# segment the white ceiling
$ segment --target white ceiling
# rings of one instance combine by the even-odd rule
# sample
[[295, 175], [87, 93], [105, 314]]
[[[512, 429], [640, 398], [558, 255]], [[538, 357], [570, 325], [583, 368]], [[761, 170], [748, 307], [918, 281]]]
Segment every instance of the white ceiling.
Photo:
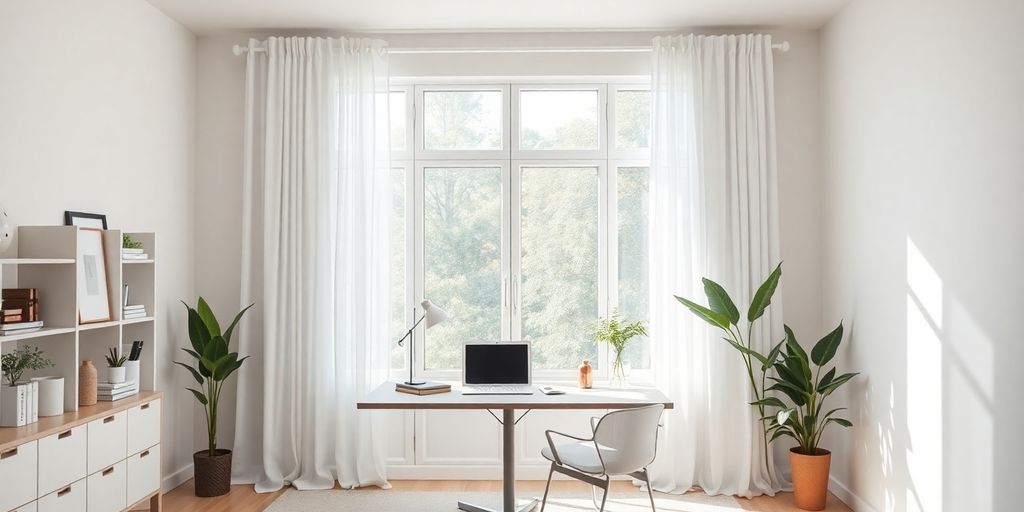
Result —
[[207, 34], [239, 30], [283, 29], [336, 29], [363, 32], [414, 31], [510, 31], [664, 29], [705, 26], [784, 26], [815, 28], [823, 24], [850, 0], [147, 0], [152, 4], [196, 33]]

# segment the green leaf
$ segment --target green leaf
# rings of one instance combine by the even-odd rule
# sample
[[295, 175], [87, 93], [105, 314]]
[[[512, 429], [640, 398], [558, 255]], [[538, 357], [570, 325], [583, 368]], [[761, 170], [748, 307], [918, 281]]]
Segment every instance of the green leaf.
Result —
[[728, 317], [684, 298], [676, 296], [677, 300], [692, 311], [696, 315], [712, 325], [720, 328], [724, 330], [728, 330], [730, 325]]
[[254, 303], [249, 305], [243, 309], [236, 315], [231, 323], [225, 332], [223, 336], [230, 346], [230, 344], [232, 335], [235, 328], [238, 323], [242, 317], [248, 310], [254, 306]]
[[[810, 388], [811, 384], [808, 380], [802, 377], [803, 375], [799, 367], [795, 369], [790, 365], [784, 365], [778, 364], [775, 368], [780, 378], [787, 383], [804, 393], [812, 391]], [[796, 358], [789, 358], [789, 361], [794, 361]]]
[[767, 359], [759, 353], [729, 338], [721, 338], [727, 342], [735, 348], [742, 353], [749, 355], [753, 357], [763, 364], [767, 363]]
[[830, 395], [833, 391], [848, 381], [860, 373], [848, 373], [839, 376], [832, 380], [820, 393], [824, 396]]
[[772, 435], [769, 440], [769, 444], [773, 442], [777, 439], [784, 436], [788, 436], [793, 438], [797, 437], [788, 429], [780, 429], [776, 431]]
[[786, 334], [786, 344], [787, 352], [789, 355], [797, 357], [804, 361], [808, 360], [807, 353], [799, 343], [792, 329], [788, 325], [784, 325], [784, 329]]
[[717, 283], [704, 277], [702, 280], [710, 309], [725, 316], [733, 325], [737, 325], [740, 318], [740, 314], [737, 308], [724, 288]]
[[175, 361], [174, 363], [188, 370], [199, 384], [202, 385], [204, 384], [205, 380], [201, 374], [194, 368], [190, 366], [180, 362]]
[[750, 405], [773, 406], [773, 407], [786, 408], [786, 404], [776, 397], [767, 397], [757, 401], [751, 402], [750, 401]]
[[812, 361], [818, 366], [823, 366], [829, 362], [834, 357], [841, 342], [843, 334], [843, 326], [841, 321], [838, 327], [818, 341], [813, 348], [811, 354]]
[[782, 274], [781, 266], [781, 262], [758, 289], [753, 298], [747, 315], [748, 321], [752, 322], [762, 316], [766, 308], [770, 305], [772, 297], [776, 289]]
[[207, 328], [211, 336], [221, 336], [221, 330], [215, 315], [209, 305], [201, 296], [198, 300], [197, 309], [198, 314]]
[[785, 344], [785, 338], [772, 348], [768, 355], [766, 359], [768, 364], [762, 366], [762, 372], [766, 371], [771, 366], [775, 364]]
[[781, 425], [786, 425], [790, 420], [792, 415], [796, 410], [792, 408], [790, 408], [779, 411], [776, 416], [776, 422]]
[[780, 381], [778, 381], [767, 389], [771, 390], [783, 392], [796, 406], [804, 406], [807, 402], [805, 396], [802, 391], [794, 388], [790, 385]]
[[208, 405], [208, 400], [206, 396], [200, 392], [196, 390], [191, 388], [186, 388], [191, 391], [198, 401], [203, 405]]
[[210, 333], [200, 317], [197, 311], [185, 304], [188, 311], [188, 331], [191, 344], [196, 353], [202, 354], [210, 340]]
[[826, 423], [836, 423], [844, 427], [848, 428], [853, 426], [852, 422], [842, 418], [829, 418]]

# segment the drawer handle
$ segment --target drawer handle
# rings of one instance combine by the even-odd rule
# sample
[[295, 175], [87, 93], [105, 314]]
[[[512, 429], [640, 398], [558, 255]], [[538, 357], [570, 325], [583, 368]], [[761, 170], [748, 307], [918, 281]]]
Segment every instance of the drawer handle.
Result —
[[115, 468], [112, 466], [102, 471], [102, 476], [107, 476], [113, 473]]
[[18, 447], [16, 447], [12, 449], [2, 453], [0, 453], [0, 460], [9, 458], [18, 454]]
[[142, 458], [147, 456], [151, 453], [150, 452], [149, 450], [145, 450], [140, 454], [140, 458]]
[[61, 497], [71, 492], [72, 488], [69, 486], [57, 492], [57, 497]]
[[59, 434], [58, 435], [58, 439], [64, 439], [72, 436], [72, 430], [68, 430]]
[[151, 404], [147, 403], [140, 406], [140, 410], [145, 410], [149, 408]]
[[115, 420], [115, 416], [110, 416], [108, 417], [103, 419], [103, 422], [104, 424], [113, 422]]

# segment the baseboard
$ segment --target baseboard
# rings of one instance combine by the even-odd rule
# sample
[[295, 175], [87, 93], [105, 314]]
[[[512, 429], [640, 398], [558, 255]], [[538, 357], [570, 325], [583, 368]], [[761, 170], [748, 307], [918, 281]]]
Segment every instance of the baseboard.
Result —
[[863, 499], [855, 493], [847, 486], [838, 480], [834, 476], [830, 476], [830, 491], [838, 498], [855, 512], [878, 512]]
[[190, 463], [176, 471], [164, 477], [161, 486], [161, 492], [166, 493], [181, 485], [193, 477], [194, 471], [193, 464]]

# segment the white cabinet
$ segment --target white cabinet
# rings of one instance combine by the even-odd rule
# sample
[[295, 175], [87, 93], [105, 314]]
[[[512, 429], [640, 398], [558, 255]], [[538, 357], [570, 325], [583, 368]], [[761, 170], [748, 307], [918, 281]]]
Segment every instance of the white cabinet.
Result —
[[87, 474], [87, 428], [85, 424], [41, 439], [38, 443], [38, 471], [39, 475], [38, 494], [42, 496], [64, 488], [73, 482], [85, 478]]
[[0, 494], [0, 510], [7, 511], [27, 504], [37, 498], [37, 441], [32, 441], [0, 453], [0, 481], [4, 490]]
[[87, 512], [119, 512], [126, 508], [126, 487], [127, 483], [126, 476], [126, 463], [122, 461], [89, 475], [87, 479]]
[[127, 458], [127, 504], [133, 504], [160, 489], [160, 473], [161, 457], [159, 444], [151, 447]]
[[160, 442], [161, 429], [160, 420], [160, 413], [161, 401], [158, 399], [132, 408], [127, 411], [127, 455], [134, 455]]
[[84, 478], [42, 497], [38, 501], [38, 512], [79, 512], [87, 510], [87, 482]]
[[127, 454], [126, 448], [127, 444], [127, 411], [122, 411], [88, 423], [88, 471], [90, 475], [95, 472], [108, 467], [117, 462], [125, 459]]
[[37, 512], [37, 502], [32, 502], [13, 510], [12, 512]]

